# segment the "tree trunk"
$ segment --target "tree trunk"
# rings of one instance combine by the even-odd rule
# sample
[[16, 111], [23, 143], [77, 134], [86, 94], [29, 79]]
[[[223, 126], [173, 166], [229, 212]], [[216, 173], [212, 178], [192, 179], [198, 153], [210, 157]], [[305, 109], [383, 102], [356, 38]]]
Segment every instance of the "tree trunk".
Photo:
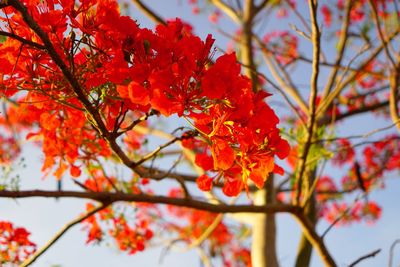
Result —
[[[277, 267], [279, 266], [277, 258], [276, 247], [276, 233], [275, 214], [258, 214], [254, 216], [252, 238], [252, 246], [251, 251], [252, 263], [253, 267]], [[275, 201], [275, 194], [274, 189], [273, 176], [268, 178], [266, 184], [266, 188], [255, 193], [254, 201], [256, 205], [262, 205], [272, 203]]]
[[[309, 242], [304, 234], [302, 234], [299, 245], [297, 253], [295, 266], [298, 267], [306, 267], [310, 265], [310, 263], [312, 252], [312, 246], [310, 242]], [[308, 204], [305, 208], [305, 214], [315, 226], [317, 222], [316, 205], [315, 194], [313, 194]], [[312, 184], [315, 178], [315, 171], [313, 171], [310, 176], [309, 174], [310, 180], [310, 184]]]

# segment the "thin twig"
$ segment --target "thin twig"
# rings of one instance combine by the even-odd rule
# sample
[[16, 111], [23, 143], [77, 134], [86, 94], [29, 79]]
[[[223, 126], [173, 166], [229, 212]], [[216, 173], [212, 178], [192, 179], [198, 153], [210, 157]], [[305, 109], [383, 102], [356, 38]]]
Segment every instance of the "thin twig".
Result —
[[[327, 109], [342, 91], [346, 87], [351, 83], [352, 83], [357, 76], [359, 72], [354, 71], [343, 81], [342, 81], [345, 77], [346, 73], [350, 70], [351, 65], [355, 60], [359, 56], [369, 49], [367, 45], [366, 47], [362, 48], [353, 59], [351, 59], [346, 68], [335, 88], [320, 104], [318, 108], [317, 114], [323, 114]], [[383, 44], [375, 48], [355, 69], [359, 69], [361, 72], [369, 64], [375, 59], [376, 59], [383, 49]], [[388, 42], [394, 39], [400, 33], [400, 29], [399, 28], [388, 37]]]
[[343, 219], [358, 201], [364, 196], [365, 196], [365, 192], [364, 194], [360, 194], [358, 197], [357, 196], [353, 202], [354, 203], [350, 206], [337, 217], [327, 228], [323, 233], [321, 236], [322, 239], [324, 239], [324, 238], [329, 232], [339, 221]]
[[367, 138], [380, 132], [388, 130], [394, 127], [398, 124], [400, 123], [400, 121], [397, 121], [385, 127], [380, 128], [376, 129], [373, 130], [364, 134], [347, 136], [345, 137], [338, 137], [326, 139], [318, 139], [313, 142], [313, 143], [326, 142], [336, 141], [342, 139], [354, 139]]
[[372, 0], [368, 0], [369, 4], [372, 10], [372, 14], [373, 18], [378, 34], [378, 36], [381, 42], [385, 53], [387, 58], [393, 67], [397, 66], [389, 50], [390, 44], [390, 43], [385, 37], [381, 28], [381, 24], [380, 24], [378, 12], [377, 8], [375, 4]]
[[309, 118], [307, 124], [307, 132], [306, 141], [304, 145], [298, 166], [298, 171], [295, 180], [297, 187], [296, 195], [294, 199], [295, 204], [299, 204], [300, 200], [303, 183], [307, 194], [309, 187], [309, 183], [308, 179], [302, 179], [306, 169], [307, 157], [312, 145], [312, 140], [314, 133], [315, 124], [316, 120], [316, 103], [318, 88], [319, 65], [320, 59], [320, 32], [318, 27], [317, 16], [317, 2], [313, 0], [309, 0], [309, 5], [311, 20], [312, 30], [313, 58], [311, 81], [311, 91], [309, 101]]
[[160, 146], [148, 154], [144, 156], [139, 160], [134, 163], [131, 167], [135, 167], [140, 165], [150, 159], [154, 157], [163, 149], [179, 141], [181, 141], [185, 139], [192, 138], [198, 132], [194, 132], [194, 134], [189, 134], [179, 137], [175, 137], [164, 144]]
[[394, 253], [394, 249], [397, 244], [400, 244], [400, 239], [396, 239], [392, 244], [390, 247], [389, 256], [389, 262], [388, 267], [393, 267], [393, 261]]
[[285, 81], [281, 75], [278, 70], [278, 66], [272, 62], [271, 51], [269, 51], [265, 44], [262, 41], [259, 37], [254, 35], [253, 37], [256, 41], [261, 50], [261, 52], [266, 63], [272, 75], [282, 89], [295, 100], [296, 104], [299, 106], [304, 113], [307, 113], [308, 111], [307, 105], [302, 97], [301, 97], [293, 83], [289, 80], [290, 81]]
[[67, 224], [55, 235], [41, 248], [37, 251], [30, 257], [23, 262], [20, 266], [21, 267], [26, 267], [32, 264], [33, 263], [45, 252], [73, 226], [83, 221], [108, 206], [107, 204], [103, 204], [86, 213], [81, 215], [77, 218]]
[[338, 65], [340, 67], [345, 52], [347, 40], [348, 40], [348, 31], [350, 24], [350, 16], [352, 5], [353, 0], [347, 0], [345, 4], [345, 14], [340, 32], [341, 32], [337, 46], [338, 53], [337, 53], [334, 65], [336, 66], [332, 69], [332, 70], [329, 76], [324, 90], [323, 97], [326, 97], [331, 91], [337, 76], [339, 69]]
[[362, 256], [349, 265], [349, 267], [353, 267], [355, 266], [362, 261], [369, 258], [374, 257], [379, 253], [381, 252], [381, 249], [376, 249], [378, 250], [375, 250], [363, 256]]

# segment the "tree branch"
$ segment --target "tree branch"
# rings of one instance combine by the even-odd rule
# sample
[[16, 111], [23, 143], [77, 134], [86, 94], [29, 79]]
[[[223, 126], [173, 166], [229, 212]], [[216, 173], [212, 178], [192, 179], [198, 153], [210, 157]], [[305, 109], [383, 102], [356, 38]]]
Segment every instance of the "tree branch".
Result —
[[86, 213], [81, 215], [72, 221], [67, 224], [52, 238], [41, 248], [37, 251], [29, 258], [24, 261], [20, 266], [21, 267], [26, 267], [32, 264], [33, 263], [45, 252], [73, 226], [83, 221], [101, 210], [107, 207], [109, 205], [103, 205], [103, 204]]
[[378, 250], [375, 250], [359, 258], [349, 265], [349, 267], [353, 267], [359, 263], [360, 262], [371, 257], [375, 257], [377, 254], [381, 252], [381, 249], [376, 249]]
[[271, 53], [259, 37], [255, 35], [252, 36], [254, 37], [256, 41], [261, 50], [261, 52], [266, 63], [273, 77], [286, 93], [292, 97], [303, 112], [307, 114], [308, 110], [308, 109], [307, 105], [302, 97], [301, 97], [293, 83], [289, 80], [290, 81], [285, 81], [278, 71], [276, 66], [273, 64], [272, 60]]
[[22, 43], [23, 44], [30, 45], [28, 46], [34, 47], [40, 50], [44, 50], [46, 49], [45, 46], [44, 46], [40, 44], [23, 38], [19, 36], [12, 33], [11, 33], [4, 31], [0, 31], [0, 35], [3, 36], [5, 36], [16, 40]]
[[345, 4], [345, 10], [346, 10], [344, 18], [340, 32], [341, 32], [337, 46], [338, 53], [337, 53], [335, 61], [335, 66], [331, 72], [330, 74], [324, 90], [324, 97], [326, 97], [330, 92], [336, 79], [345, 51], [346, 45], [348, 38], [348, 31], [350, 23], [350, 16], [352, 5], [352, 0], [347, 0]]
[[[330, 94], [325, 98], [323, 100], [318, 107], [317, 114], [321, 114], [325, 112], [333, 102], [340, 94], [344, 88], [352, 82], [353, 82], [355, 78], [356, 78], [358, 73], [357, 71], [353, 71], [343, 82], [339, 82]], [[383, 46], [384, 45], [381, 45], [377, 47], [360, 63], [356, 69], [358, 69], [361, 71], [373, 60], [378, 57], [378, 55], [382, 52]], [[393, 40], [400, 32], [400, 28], [394, 32], [388, 37], [388, 41], [389, 41]], [[346, 71], [350, 69], [350, 63], [347, 69], [346, 67]], [[344, 78], [344, 73], [343, 76]]]
[[132, 0], [132, 1], [138, 8], [140, 10], [149, 18], [156, 24], [161, 24], [166, 25], [166, 24], [165, 20], [151, 9], [140, 0]]
[[78, 99], [84, 107], [89, 121], [98, 132], [108, 143], [111, 148], [121, 161], [125, 165], [138, 174], [143, 177], [143, 171], [140, 166], [136, 167], [134, 161], [132, 161], [116, 142], [116, 138], [107, 129], [98, 110], [91, 103], [86, 96], [85, 92], [78, 81], [70, 71], [69, 68], [55, 49], [49, 37], [31, 16], [27, 8], [18, 0], [9, 0], [10, 4], [21, 13], [23, 19], [32, 30], [39, 36], [47, 50], [49, 55], [62, 72], [64, 76], [71, 86]]
[[209, 0], [212, 4], [221, 10], [235, 22], [239, 24], [240, 24], [241, 21], [239, 16], [235, 10], [230, 6], [221, 0]]
[[[351, 110], [345, 113], [343, 113], [335, 115], [335, 122], [342, 120], [355, 115], [360, 114], [367, 112], [372, 111], [383, 108], [389, 106], [389, 101], [383, 101], [378, 103], [356, 109]], [[333, 116], [330, 115], [322, 117], [318, 120], [318, 124], [323, 125], [330, 123], [332, 121], [332, 117]]]
[[394, 249], [397, 244], [400, 244], [400, 239], [396, 239], [392, 244], [390, 247], [389, 256], [389, 262], [388, 267], [393, 267], [393, 261], [394, 253]]
[[303, 231], [303, 233], [316, 250], [324, 264], [324, 266], [335, 267], [337, 266], [324, 243], [323, 239], [316, 233], [312, 224], [306, 216], [301, 212], [302, 213], [297, 213], [295, 214], [295, 218], [297, 219], [300, 224]]
[[387, 41], [382, 31], [379, 19], [378, 11], [376, 6], [372, 0], [368, 0], [370, 6], [372, 10], [372, 14], [378, 34], [378, 36], [381, 42], [385, 53], [387, 58], [393, 67], [397, 66], [389, 50], [390, 41]]
[[270, 1], [268, 0], [263, 0], [260, 4], [255, 7], [255, 13], [259, 13], [261, 10], [265, 8]]
[[[301, 208], [296, 206], [284, 204], [269, 204], [261, 206], [247, 205], [236, 205], [216, 204], [185, 198], [178, 199], [163, 196], [159, 196], [140, 194], [127, 194], [118, 192], [114, 193], [102, 192], [88, 192], [66, 191], [48, 191], [38, 190], [16, 191], [6, 191], [0, 191], [0, 198], [30, 198], [34, 197], [55, 198], [70, 198], [91, 199], [107, 205], [120, 201], [133, 202], [139, 202], [159, 204], [166, 204], [202, 210], [214, 213], [265, 213], [269, 214], [273, 213], [284, 212], [291, 213], [300, 223], [306, 236], [316, 249], [326, 266], [336, 266], [332, 258], [324, 244], [322, 239], [317, 235], [307, 217], [305, 217]], [[68, 230], [71, 226], [61, 232], [64, 232]]]
[[213, 204], [203, 201], [185, 198], [173, 198], [164, 196], [140, 194], [128, 194], [120, 192], [89, 192], [67, 191], [52, 191], [38, 190], [12, 191], [5, 190], [0, 192], [0, 198], [11, 198], [15, 199], [20, 198], [42, 197], [47, 198], [69, 198], [90, 199], [102, 203], [126, 202], [138, 202], [158, 204], [165, 204], [202, 210], [214, 213], [240, 213], [244, 212], [253, 213], [275, 213], [279, 212], [300, 213], [301, 209], [292, 205], [282, 204], [274, 204], [261, 206], [247, 205], [229, 205], [221, 203], [219, 204]]
[[397, 63], [390, 78], [390, 93], [389, 100], [390, 114], [393, 121], [393, 122], [397, 124], [397, 128], [400, 132], [400, 122], [399, 124], [400, 119], [398, 102], [399, 98], [400, 82], [400, 52], [397, 57]]
[[320, 32], [318, 27], [317, 16], [317, 1], [309, 0], [309, 5], [311, 21], [312, 32], [313, 56], [312, 72], [311, 81], [311, 91], [309, 101], [309, 118], [307, 124], [307, 129], [306, 142], [304, 145], [298, 166], [298, 171], [295, 180], [297, 187], [296, 195], [294, 199], [295, 204], [299, 204], [303, 182], [305, 182], [305, 189], [309, 191], [309, 181], [303, 178], [306, 167], [307, 157], [312, 145], [312, 139], [314, 134], [314, 130], [316, 119], [316, 101], [318, 89], [319, 64], [320, 60]]
[[[242, 29], [243, 33], [242, 33], [244, 41], [240, 43], [241, 61], [246, 65], [250, 67], [250, 68], [245, 69], [245, 74], [251, 79], [252, 83], [252, 88], [254, 92], [258, 91], [258, 86], [257, 67], [254, 62], [253, 47], [253, 43], [252, 45], [253, 40], [252, 35], [253, 37], [253, 21], [255, 13], [255, 8], [253, 0], [245, 0], [243, 7], [243, 14], [241, 24], [242, 22]], [[251, 70], [257, 71], [255, 72]]]

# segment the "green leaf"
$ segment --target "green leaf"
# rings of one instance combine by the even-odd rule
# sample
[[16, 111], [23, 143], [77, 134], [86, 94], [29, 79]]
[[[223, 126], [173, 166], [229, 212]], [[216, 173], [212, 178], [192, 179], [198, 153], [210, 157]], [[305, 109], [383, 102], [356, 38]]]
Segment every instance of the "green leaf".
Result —
[[2, 35], [0, 35], [0, 43], [4, 43], [7, 39], [7, 37]]

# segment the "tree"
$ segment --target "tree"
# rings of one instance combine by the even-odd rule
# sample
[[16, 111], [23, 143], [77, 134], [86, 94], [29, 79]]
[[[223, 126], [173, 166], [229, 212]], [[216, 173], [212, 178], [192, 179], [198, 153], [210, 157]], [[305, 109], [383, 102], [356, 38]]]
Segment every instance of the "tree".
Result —
[[[213, 37], [199, 38], [190, 24], [179, 19], [165, 20], [154, 7], [138, 0], [131, 3], [156, 24], [154, 30], [142, 27], [138, 21], [121, 14], [116, 1], [35, 1], [1, 0], [0, 90], [3, 107], [0, 119], [0, 164], [4, 167], [0, 197], [13, 199], [34, 197], [87, 199], [86, 212], [67, 224], [45, 245], [33, 243], [26, 229], [7, 221], [0, 221], [0, 259], [2, 264], [28, 266], [34, 262], [74, 225], [83, 223], [89, 244], [112, 239], [117, 248], [129, 254], [139, 253], [161, 239], [168, 249], [197, 249], [203, 266], [278, 266], [275, 214], [288, 213], [301, 225], [302, 235], [296, 257], [296, 266], [309, 266], [312, 250], [316, 251], [325, 266], [338, 266], [333, 252], [326, 246], [324, 237], [334, 226], [380, 219], [381, 208], [370, 196], [371, 192], [384, 186], [385, 178], [400, 168], [399, 116], [400, 53], [399, 49], [400, 13], [397, 1], [384, 0], [321, 2], [310, 0], [308, 4], [291, 1], [188, 1], [194, 13], [200, 16], [209, 13], [211, 23], [231, 20], [231, 31], [220, 30], [230, 41], [226, 52], [215, 49]], [[73, 181], [74, 187], [65, 191], [22, 190], [12, 173], [21, 162], [22, 150], [27, 143], [33, 143], [44, 155], [41, 171], [45, 177], [62, 182]], [[356, 121], [361, 113], [387, 126], [354, 135], [342, 126], [347, 121]], [[353, 265], [377, 254], [379, 250], [363, 255], [355, 255]], [[323, 233], [315, 227], [320, 220], [327, 220], [330, 225]], [[282, 21], [278, 28], [264, 27], [270, 19]], [[343, 170], [332, 173], [326, 170], [333, 167]]]

